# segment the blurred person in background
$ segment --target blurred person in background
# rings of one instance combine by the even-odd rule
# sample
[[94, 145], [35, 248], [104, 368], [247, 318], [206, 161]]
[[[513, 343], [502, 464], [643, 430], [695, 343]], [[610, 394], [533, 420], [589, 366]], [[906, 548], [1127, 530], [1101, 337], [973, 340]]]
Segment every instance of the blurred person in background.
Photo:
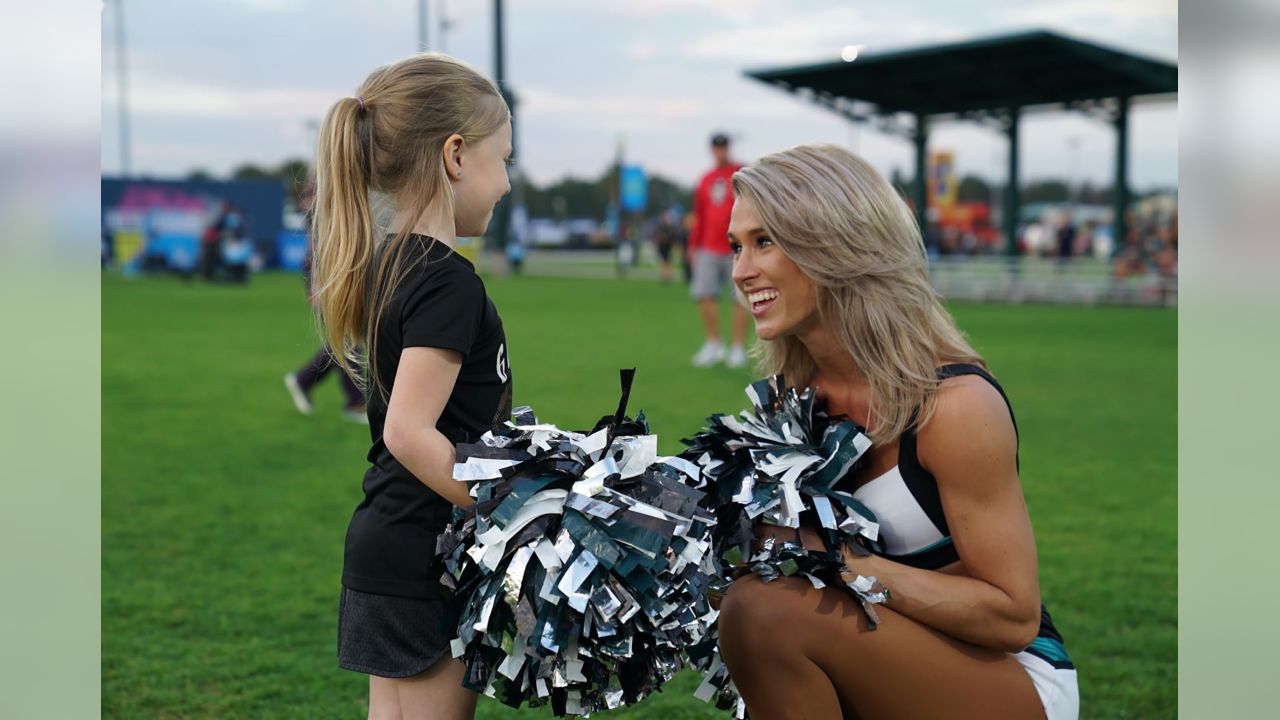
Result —
[[1057, 231], [1057, 256], [1062, 259], [1068, 259], [1072, 257], [1074, 253], [1074, 246], [1076, 238], [1076, 229], [1070, 217], [1065, 215], [1060, 219]]
[[710, 143], [716, 166], [703, 176], [694, 192], [693, 203], [694, 221], [687, 244], [692, 255], [691, 295], [697, 304], [705, 335], [705, 342], [692, 359], [694, 367], [709, 367], [722, 362], [733, 369], [746, 365], [746, 355], [744, 345], [747, 326], [747, 313], [740, 302], [734, 301], [731, 328], [732, 344], [727, 352], [721, 338], [719, 303], [725, 288], [731, 286], [732, 259], [727, 238], [728, 224], [734, 201], [732, 176], [741, 166], [730, 159], [730, 138], [725, 133], [714, 133]]
[[510, 273], [517, 275], [522, 273], [524, 264], [526, 257], [526, 249], [520, 234], [516, 232], [512, 232], [508, 240], [505, 250], [505, 255], [507, 260]]
[[247, 284], [254, 251], [252, 239], [242, 213], [237, 209], [233, 209], [224, 228], [220, 249], [221, 261], [228, 281], [238, 284]]
[[681, 236], [683, 235], [682, 214], [680, 207], [676, 206], [663, 211], [654, 227], [653, 242], [659, 261], [661, 283], [668, 284], [674, 279], [674, 269], [672, 258], [674, 248], [681, 244]]
[[1039, 256], [1048, 243], [1048, 230], [1039, 219], [1035, 219], [1025, 225], [1021, 234], [1021, 253], [1028, 256]]
[[1146, 222], [1140, 219], [1133, 210], [1127, 210], [1126, 215], [1126, 232], [1121, 245], [1114, 257], [1112, 277], [1113, 283], [1122, 282], [1130, 278], [1142, 278], [1148, 274], [1151, 259], [1150, 232]]
[[1171, 299], [1176, 297], [1178, 268], [1178, 247], [1177, 212], [1175, 210], [1167, 216], [1158, 217], [1154, 233], [1155, 247], [1151, 260], [1155, 276], [1155, 287], [1154, 294], [1160, 298], [1162, 304], [1168, 304]]
[[948, 226], [944, 227], [937, 223], [934, 227], [938, 228], [937, 237], [937, 247], [939, 255], [944, 256], [962, 254], [963, 250], [961, 246], [961, 233], [959, 228], [952, 226]]
[[466, 64], [438, 53], [422, 53], [373, 71], [351, 97], [338, 100], [325, 116], [318, 143], [312, 279], [328, 347], [345, 371], [367, 362], [370, 447], [361, 500], [347, 529], [338, 616], [338, 666], [369, 675], [369, 717], [460, 720], [475, 717], [476, 694], [462, 687], [466, 666], [449, 651], [459, 617], [433, 557], [437, 540], [456, 508], [473, 505], [465, 484], [454, 481], [455, 443], [474, 442], [495, 424], [511, 417], [512, 380], [503, 324], [473, 264], [455, 250], [458, 237], [483, 237], [498, 201], [511, 190], [507, 172], [512, 150], [510, 110], [495, 85]]
[[360, 424], [368, 424], [364, 396], [357, 384], [346, 371], [338, 366], [327, 346], [319, 349], [303, 367], [284, 376], [284, 384], [292, 399], [296, 409], [305, 416], [311, 414], [314, 409], [311, 399], [311, 393], [315, 385], [332, 373], [336, 372], [345, 398], [345, 403], [342, 414], [345, 419]]
[[1158, 273], [1164, 278], [1173, 278], [1177, 276], [1178, 260], [1178, 221], [1177, 212], [1175, 211], [1162, 223], [1156, 233], [1159, 241], [1159, 247], [1154, 254], [1154, 260]]
[[223, 199], [219, 204], [213, 220], [205, 229], [200, 238], [201, 251], [200, 256], [200, 271], [204, 280], [211, 282], [215, 279], [221, 267], [222, 245], [223, 235], [231, 216], [231, 204]]
[[115, 251], [114, 234], [104, 225], [101, 231], [101, 269], [106, 270], [114, 266], [115, 260]]
[[692, 231], [695, 225], [695, 215], [691, 210], [684, 213], [681, 221], [682, 227], [680, 255], [681, 259], [681, 270], [684, 284], [690, 285], [692, 281], [693, 268], [691, 240]]
[[1075, 255], [1079, 257], [1088, 257], [1094, 255], [1094, 239], [1096, 235], [1098, 222], [1094, 220], [1087, 220], [1083, 224], [1076, 240], [1075, 251]]
[[1057, 265], [1059, 270], [1063, 269], [1071, 260], [1074, 255], [1077, 233], [1075, 226], [1069, 214], [1064, 214], [1060, 220], [1056, 233], [1056, 247]]
[[508, 272], [517, 275], [522, 274], [527, 252], [525, 243], [528, 231], [528, 218], [527, 211], [523, 204], [517, 204], [512, 210], [511, 222], [507, 232], [507, 241], [504, 250], [507, 261]]
[[[931, 285], [921, 237], [912, 213], [897, 191], [867, 162], [838, 146], [811, 144], [766, 156], [733, 176], [737, 199], [730, 226], [735, 282], [754, 314], [761, 370], [816, 389], [819, 406], [866, 428], [874, 445], [837, 485], [863, 504], [879, 522], [878, 542], [864, 555], [843, 547], [847, 579], [875, 578], [887, 595], [874, 628], [850, 592], [786, 576], [764, 584], [757, 574], [735, 580], [718, 607], [721, 655], [753, 718], [1009, 718], [1075, 720], [1080, 705], [1075, 670], [1040, 596], [1036, 543], [1019, 479], [1017, 427], [1007, 395], [956, 325]], [[797, 530], [761, 524], [757, 533], [826, 550], [812, 517]]]

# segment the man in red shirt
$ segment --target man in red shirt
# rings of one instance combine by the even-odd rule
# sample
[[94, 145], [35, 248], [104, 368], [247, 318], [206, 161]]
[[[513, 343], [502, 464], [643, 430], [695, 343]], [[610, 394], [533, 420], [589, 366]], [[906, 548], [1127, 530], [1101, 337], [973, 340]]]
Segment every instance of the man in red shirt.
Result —
[[711, 149], [717, 165], [703, 177], [694, 192], [693, 203], [694, 219], [688, 241], [688, 250], [692, 258], [691, 296], [697, 303], [706, 338], [705, 343], [692, 360], [694, 367], [709, 367], [723, 361], [730, 367], [743, 367], [746, 363], [744, 343], [747, 326], [747, 313], [741, 303], [735, 302], [732, 321], [732, 344], [727, 354], [721, 339], [719, 301], [725, 287], [732, 289], [732, 258], [727, 235], [734, 200], [731, 177], [741, 166], [729, 160], [729, 139], [725, 134], [717, 133], [711, 137]]

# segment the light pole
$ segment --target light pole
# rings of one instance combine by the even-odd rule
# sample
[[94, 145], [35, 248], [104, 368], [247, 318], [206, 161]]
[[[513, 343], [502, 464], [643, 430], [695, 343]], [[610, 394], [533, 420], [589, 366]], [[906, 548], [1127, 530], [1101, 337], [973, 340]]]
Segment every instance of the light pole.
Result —
[[[493, 0], [494, 30], [494, 77], [498, 90], [506, 101], [511, 114], [513, 158], [518, 162], [516, 108], [516, 101], [506, 84], [505, 78], [504, 15], [503, 0]], [[510, 195], [501, 200], [496, 208], [492, 223], [494, 243], [498, 248], [506, 249], [511, 222], [512, 200]]]
[[115, 4], [116, 12], [116, 46], [119, 122], [121, 166], [121, 175], [128, 178], [131, 174], [131, 144], [128, 103], [127, 65], [125, 35], [125, 26], [123, 0], [116, 0]]
[[418, 52], [425, 52], [429, 49], [428, 40], [428, 28], [429, 22], [428, 5], [427, 0], [419, 0], [418, 5]]
[[439, 39], [438, 43], [440, 52], [447, 53], [446, 39], [446, 35], [453, 25], [453, 21], [448, 17], [447, 8], [445, 0], [439, 0], [438, 7], [438, 33]]

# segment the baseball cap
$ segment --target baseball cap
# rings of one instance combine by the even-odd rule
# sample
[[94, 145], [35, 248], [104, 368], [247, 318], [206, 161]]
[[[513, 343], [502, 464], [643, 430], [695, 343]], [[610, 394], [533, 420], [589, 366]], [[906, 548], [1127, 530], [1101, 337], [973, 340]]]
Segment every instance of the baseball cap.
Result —
[[729, 144], [730, 140], [729, 136], [722, 132], [716, 132], [711, 137], [710, 142], [712, 146], [726, 146]]

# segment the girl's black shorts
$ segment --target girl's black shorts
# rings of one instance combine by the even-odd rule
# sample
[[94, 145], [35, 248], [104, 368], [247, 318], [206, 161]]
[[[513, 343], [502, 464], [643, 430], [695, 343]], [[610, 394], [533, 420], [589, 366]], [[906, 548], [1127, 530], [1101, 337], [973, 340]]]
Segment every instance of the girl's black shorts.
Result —
[[406, 678], [422, 673], [439, 661], [451, 657], [450, 644], [455, 634], [457, 618], [453, 602], [447, 598], [412, 598], [366, 593], [343, 587], [340, 599], [338, 625], [338, 656], [340, 668], [388, 678]]

